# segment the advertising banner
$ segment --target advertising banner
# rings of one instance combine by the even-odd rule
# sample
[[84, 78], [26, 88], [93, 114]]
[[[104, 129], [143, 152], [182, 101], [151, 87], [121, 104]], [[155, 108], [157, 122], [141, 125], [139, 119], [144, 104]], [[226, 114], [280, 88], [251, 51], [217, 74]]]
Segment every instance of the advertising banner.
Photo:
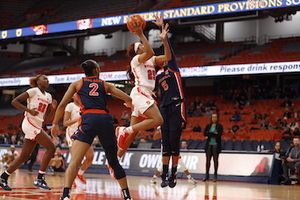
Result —
[[[264, 177], [268, 177], [270, 172], [273, 161], [273, 154], [252, 152], [243, 153], [239, 152], [224, 152], [220, 154], [219, 161], [219, 168], [218, 173], [219, 175], [255, 177], [259, 176]], [[137, 172], [155, 172], [157, 168], [161, 163], [161, 158], [160, 151], [136, 150], [137, 149], [132, 149], [127, 151], [120, 161], [120, 163], [126, 171]], [[205, 161], [206, 159], [204, 151], [183, 151], [181, 154], [182, 159], [191, 174], [205, 174]], [[107, 169], [105, 153], [102, 148], [96, 148], [95, 150], [93, 162], [90, 168], [95, 169]], [[62, 153], [68, 164], [71, 157], [67, 149], [62, 149]], [[45, 150], [41, 148], [37, 158], [36, 165], [40, 162]], [[9, 150], [9, 147], [1, 147], [0, 156], [1, 156]], [[212, 164], [210, 173], [213, 173], [213, 161]], [[20, 154], [21, 147], [16, 147]], [[179, 172], [182, 172], [179, 165]]]
[[112, 26], [124, 25], [130, 15], [137, 14], [141, 14], [146, 21], [151, 21], [155, 20], [155, 15], [160, 14], [165, 20], [172, 19], [187, 18], [192, 17], [196, 17], [210, 15], [215, 15], [231, 13], [252, 11], [268, 9], [272, 9], [288, 7], [299, 6], [300, 2], [299, 0], [248, 0], [246, 1], [237, 1], [214, 4], [203, 5], [171, 9], [154, 11], [147, 12], [141, 13], [134, 13], [126, 15], [111, 16], [109, 17], [80, 19], [76, 21], [72, 21], [45, 25], [43, 24], [35, 26], [29, 27], [25, 27], [16, 29], [2, 30], [0, 32], [0, 40], [12, 38], [16, 38], [28, 36], [43, 35], [54, 33], [82, 30]]

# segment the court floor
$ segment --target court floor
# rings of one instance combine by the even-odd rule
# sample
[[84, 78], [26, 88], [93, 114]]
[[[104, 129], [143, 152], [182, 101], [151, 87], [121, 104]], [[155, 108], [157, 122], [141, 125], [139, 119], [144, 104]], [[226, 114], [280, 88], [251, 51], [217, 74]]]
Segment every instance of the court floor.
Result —
[[[254, 183], [236, 182], [231, 182], [219, 181], [215, 183], [211, 181], [205, 182], [205, 183], [198, 179], [198, 185], [193, 185], [186, 180], [188, 179], [179, 179], [176, 188], [162, 188], [161, 189], [159, 179], [157, 184], [151, 184], [150, 181], [151, 177], [147, 176], [128, 176], [131, 194], [134, 200], [199, 200], [203, 199], [208, 200], [279, 200], [296, 200], [300, 199], [300, 186], [290, 186], [259, 184]], [[64, 177], [64, 173], [58, 173], [54, 176], [46, 175], [47, 184], [52, 187], [52, 190], [48, 191], [35, 188], [32, 184], [38, 171], [30, 172], [24, 169], [20, 169], [13, 173], [9, 179], [9, 185], [14, 189], [11, 191], [5, 191], [0, 188], [0, 199], [7, 200], [26, 200], [30, 199], [47, 200], [58, 200], [62, 192]], [[87, 180], [87, 184], [83, 185], [76, 179], [77, 187], [72, 191], [71, 200], [112, 200], [123, 199], [117, 182], [111, 179], [109, 175], [105, 174], [95, 174], [87, 173], [85, 176]]]

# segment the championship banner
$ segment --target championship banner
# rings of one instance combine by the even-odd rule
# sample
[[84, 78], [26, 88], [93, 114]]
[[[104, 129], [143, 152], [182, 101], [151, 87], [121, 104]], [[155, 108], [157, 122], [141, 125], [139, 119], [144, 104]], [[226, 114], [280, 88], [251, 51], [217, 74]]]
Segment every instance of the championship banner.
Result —
[[4, 30], [0, 31], [0, 40], [12, 38], [24, 37], [29, 36], [36, 36], [49, 34], [54, 33], [74, 31], [80, 31], [95, 28], [99, 28], [103, 27], [124, 25], [130, 15], [139, 14], [143, 16], [146, 21], [154, 21], [157, 14], [161, 15], [165, 20], [174, 19], [196, 17], [203, 16], [224, 14], [251, 11], [280, 8], [298, 6], [300, 5], [300, 0], [248, 0], [246, 1], [236, 1], [224, 3], [213, 4], [179, 8], [173, 9], [162, 10], [140, 13], [134, 13], [125, 15], [111, 16], [109, 17], [80, 19], [76, 21], [65, 22], [61, 23], [49, 24], [47, 25], [43, 24], [35, 26], [15, 29]]

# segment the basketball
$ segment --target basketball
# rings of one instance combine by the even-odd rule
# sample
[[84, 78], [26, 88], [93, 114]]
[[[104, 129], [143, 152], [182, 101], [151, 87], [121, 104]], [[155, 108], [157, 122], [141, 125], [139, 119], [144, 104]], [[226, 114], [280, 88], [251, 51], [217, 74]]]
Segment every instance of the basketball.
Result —
[[133, 15], [129, 17], [126, 24], [129, 31], [133, 33], [134, 33], [134, 30], [131, 25], [133, 22], [137, 23], [142, 29], [143, 31], [146, 27], [146, 22], [144, 18], [140, 15]]

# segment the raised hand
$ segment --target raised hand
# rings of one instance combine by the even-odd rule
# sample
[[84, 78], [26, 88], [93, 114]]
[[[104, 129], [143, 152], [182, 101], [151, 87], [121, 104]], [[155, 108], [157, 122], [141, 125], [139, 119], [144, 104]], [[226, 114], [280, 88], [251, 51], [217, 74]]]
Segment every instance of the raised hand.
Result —
[[159, 27], [162, 27], [163, 25], [163, 17], [160, 16], [162, 15], [156, 15], [155, 17], [156, 21], [152, 21], [152, 23], [153, 23]]
[[157, 34], [162, 40], [166, 40], [167, 36], [167, 34], [169, 31], [168, 26], [169, 28], [169, 24], [167, 23], [164, 25], [162, 25], [162, 32], [161, 33], [157, 33]]
[[142, 24], [138, 22], [132, 21], [130, 24], [132, 28], [133, 29], [134, 29], [133, 35], [134, 34], [139, 35], [143, 34], [143, 32], [142, 27], [141, 29]]

